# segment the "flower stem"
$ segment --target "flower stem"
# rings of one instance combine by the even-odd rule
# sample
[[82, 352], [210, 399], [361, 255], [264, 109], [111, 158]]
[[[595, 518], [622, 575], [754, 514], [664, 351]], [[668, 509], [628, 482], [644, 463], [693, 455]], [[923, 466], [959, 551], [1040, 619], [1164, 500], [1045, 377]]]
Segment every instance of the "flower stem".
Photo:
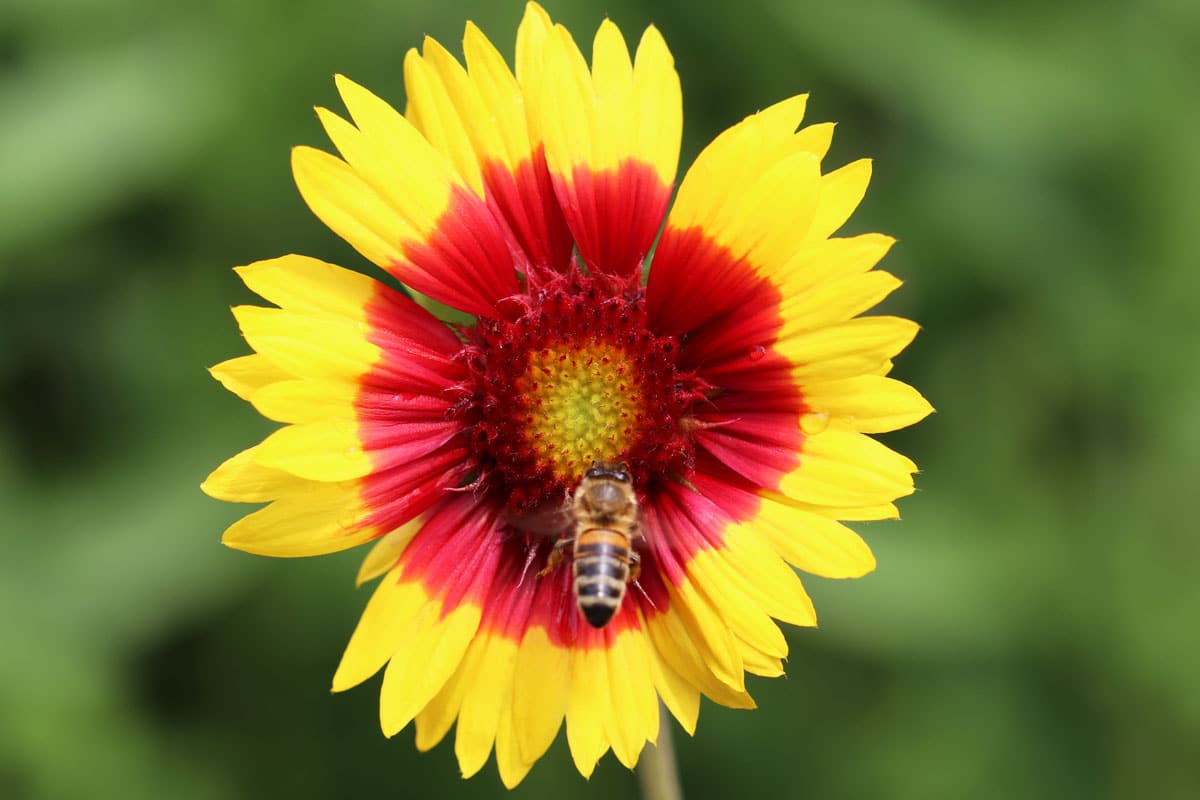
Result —
[[672, 737], [670, 717], [660, 701], [659, 707], [660, 725], [656, 744], [647, 744], [641, 755], [637, 770], [642, 800], [682, 800], [682, 794]]

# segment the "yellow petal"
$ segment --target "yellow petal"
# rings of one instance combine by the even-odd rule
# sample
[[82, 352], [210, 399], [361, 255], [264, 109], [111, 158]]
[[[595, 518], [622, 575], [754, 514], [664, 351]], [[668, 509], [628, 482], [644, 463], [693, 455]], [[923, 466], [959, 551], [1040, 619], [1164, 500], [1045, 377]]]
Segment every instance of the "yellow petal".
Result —
[[259, 354], [252, 354], [227, 360], [209, 368], [209, 373], [228, 390], [244, 400], [248, 400], [254, 392], [272, 383], [294, 377]]
[[712, 242], [729, 250], [733, 258], [747, 257], [762, 273], [775, 274], [790, 259], [817, 206], [821, 181], [818, 156], [804, 148], [810, 145], [806, 139], [799, 147], [794, 132], [804, 113], [805, 95], [784, 100], [728, 129], [703, 150], [685, 175], [667, 224], [676, 230], [700, 227]]
[[810, 241], [827, 238], [843, 225], [857, 207], [864, 196], [871, 176], [872, 164], [870, 159], [860, 159], [825, 175], [821, 179], [820, 202], [815, 216], [808, 230], [807, 237]]
[[466, 121], [476, 122], [486, 119], [466, 72], [453, 56], [434, 40], [426, 36], [423, 48], [423, 57], [415, 49], [409, 50], [404, 60], [405, 85], [408, 104], [405, 115], [430, 144], [444, 155], [456, 171], [481, 198], [484, 194], [483, 180], [477, 156]]
[[567, 704], [570, 652], [552, 643], [543, 628], [535, 626], [528, 629], [522, 639], [515, 669], [513, 700], [513, 721], [521, 756], [526, 761], [532, 763], [542, 756], [553, 741], [562, 723]]
[[826, 380], [833, 380], [865, 374], [878, 374], [879, 370], [912, 341], [919, 329], [916, 323], [898, 317], [882, 316], [852, 318], [845, 322], [810, 331], [801, 332], [779, 340], [774, 348], [794, 364], [793, 375], [803, 383]]
[[606, 20], [596, 34], [591, 72], [568, 30], [557, 25], [546, 34], [536, 92], [526, 93], [531, 102], [531, 121], [546, 146], [547, 161], [551, 170], [569, 181], [577, 165], [594, 172], [617, 169], [627, 159], [649, 164], [666, 186], [674, 182], [682, 127], [682, 101], [678, 80], [669, 51], [656, 29], [648, 28], [640, 43], [635, 63], [631, 63], [625, 42], [616, 26]]
[[312, 483], [284, 471], [264, 466], [256, 461], [256, 448], [249, 448], [225, 461], [200, 485], [203, 492], [216, 499], [234, 502], [268, 502], [285, 495], [296, 494], [313, 487]]
[[375, 295], [380, 284], [367, 276], [315, 259], [297, 255], [289, 255], [278, 258], [261, 261], [235, 269], [248, 288], [279, 307], [309, 314], [325, 314], [357, 320], [363, 320], [365, 306]]
[[608, 120], [607, 130], [603, 134], [599, 130], [604, 123], [600, 120], [593, 121], [593, 129], [597, 135], [593, 143], [593, 165], [614, 168], [620, 163], [621, 156], [616, 150], [620, 143], [633, 143], [637, 135], [636, 116], [629, 112], [633, 91], [633, 67], [625, 40], [616, 25], [605, 18], [594, 37], [591, 75], [595, 108], [589, 112], [601, 118], [615, 114], [615, 119]]
[[635, 150], [653, 164], [664, 183], [673, 184], [677, 172], [682, 130], [682, 97], [679, 78], [674, 66], [674, 60], [660, 32], [653, 26], [649, 26], [643, 34], [635, 55], [633, 73], [633, 87], [637, 126], [637, 144]]
[[380, 701], [380, 720], [384, 734], [390, 737], [406, 726], [435, 696], [458, 667], [468, 646], [478, 627], [481, 616], [480, 608], [470, 603], [462, 603], [443, 616], [440, 602], [429, 602], [419, 611], [412, 624], [402, 635], [399, 648], [392, 656], [384, 675]]
[[380, 349], [365, 338], [365, 332], [361, 326], [349, 320], [310, 315], [283, 309], [239, 306], [232, 309], [247, 342], [269, 362], [296, 377], [347, 380], [355, 380], [369, 371], [379, 359]]
[[356, 577], [356, 585], [360, 586], [392, 569], [409, 543], [424, 525], [424, 519], [418, 517], [384, 535], [378, 539], [363, 561]]
[[774, 678], [784, 676], [784, 671], [781, 658], [761, 651], [739, 639], [739, 643], [743, 661], [747, 672], [762, 677]]
[[785, 298], [780, 307], [780, 314], [786, 319], [781, 337], [786, 338], [797, 332], [816, 329], [844, 322], [874, 307], [901, 285], [901, 280], [888, 273], [876, 270], [863, 273], [844, 276], [825, 281], [812, 288], [793, 293], [783, 292]]
[[402, 567], [396, 566], [381, 582], [372, 595], [353, 633], [333, 678], [332, 691], [337, 692], [352, 688], [373, 675], [383, 666], [402, 643], [404, 631], [410, 627], [418, 611], [430, 601], [420, 582], [399, 583]]
[[[686, 683], [696, 687], [713, 700], [728, 707], [739, 708], [755, 708], [754, 700], [742, 689], [735, 689], [714, 675], [700, 646], [694, 640], [689, 623], [674, 608], [665, 613], [654, 614], [646, 619], [646, 629], [653, 643], [653, 649], [661, 658], [663, 663], [676, 673]], [[684, 706], [685, 715], [681, 722], [689, 718]], [[730, 638], [730, 647], [735, 646]]]
[[[450, 166], [406, 120], [403, 127], [404, 138], [382, 140], [373, 138], [329, 110], [317, 107], [318, 116], [328, 136], [351, 169], [373, 189], [376, 196], [384, 201], [388, 209], [409, 232], [405, 239], [418, 239], [433, 228], [449, 204], [450, 188], [455, 179]], [[434, 169], [413, 163], [424, 158], [438, 166]]]
[[652, 672], [655, 688], [665, 706], [689, 735], [693, 735], [698, 721], [700, 692], [696, 686], [682, 677], [664, 660], [655, 647], [650, 647]]
[[437, 745], [446, 735], [454, 723], [460, 710], [463, 695], [468, 685], [468, 675], [462, 663], [429, 702], [417, 714], [414, 719], [415, 729], [415, 745], [420, 752], [427, 752]]
[[917, 390], [899, 380], [875, 375], [865, 375], [834, 381], [810, 383], [804, 387], [804, 403], [811, 409], [829, 414], [835, 424], [840, 424], [861, 433], [877, 433], [895, 430], [914, 424], [932, 412], [933, 408]]
[[572, 758], [579, 772], [586, 778], [590, 777], [598, 760], [610, 748], [605, 723], [611, 711], [610, 680], [606, 655], [602, 647], [571, 651], [570, 679], [566, 713], [567, 741]]
[[819, 181], [819, 161], [812, 153], [794, 152], [760, 165], [758, 171], [748, 172], [745, 167], [746, 153], [736, 151], [720, 155], [725, 163], [709, 165], [711, 170], [721, 170], [709, 178], [711, 183], [703, 185], [685, 178], [669, 223], [673, 227], [699, 226], [714, 243], [728, 249], [732, 259], [745, 258], [761, 273], [779, 280], [782, 268], [797, 249], [797, 232], [806, 228], [816, 206]]
[[[588, 163], [593, 150], [593, 138], [596, 134], [591, 81], [585, 60], [567, 30], [558, 24], [547, 33], [542, 56], [537, 94], [526, 93], [531, 113], [531, 128], [538, 131], [546, 146], [546, 159], [552, 171], [561, 175], [571, 175], [573, 165]], [[600, 163], [589, 164], [595, 170], [616, 167], [615, 163]]]
[[255, 458], [261, 464], [316, 481], [343, 481], [368, 475], [373, 467], [370, 457], [363, 451], [356, 421], [341, 419], [329, 419], [316, 422], [287, 426], [274, 432], [255, 449]]
[[371, 262], [385, 268], [404, 260], [401, 243], [416, 236], [411, 226], [390, 207], [385, 199], [347, 164], [337, 157], [314, 148], [301, 146], [292, 150], [293, 176], [302, 197], [314, 215]]
[[271, 384], [254, 393], [249, 399], [260, 414], [275, 421], [287, 423], [309, 423], [332, 419], [354, 422], [358, 419], [355, 404], [360, 389], [356, 384], [343, 380], [286, 380]]
[[[362, 137], [358, 139], [351, 134], [352, 128], [335, 124], [337, 137], [327, 128], [334, 142], [349, 164], [374, 186], [407, 221], [423, 234], [429, 231], [447, 207], [452, 184], [462, 185], [463, 179], [452, 163], [428, 141], [416, 127], [387, 103], [366, 89], [341, 74], [334, 78], [344, 103]], [[353, 154], [342, 149], [342, 140], [354, 150]], [[444, 91], [440, 91], [438, 102], [445, 102]], [[324, 119], [335, 120], [334, 115], [326, 114]]]
[[541, 6], [534, 2], [528, 2], [525, 7], [525, 13], [517, 31], [515, 68], [517, 81], [523, 86], [538, 79], [542, 75], [544, 49], [553, 24], [549, 16]]
[[614, 753], [622, 764], [631, 769], [635, 767], [645, 744], [657, 740], [659, 718], [657, 697], [652, 682], [651, 663], [644, 633], [640, 630], [627, 630], [615, 635], [605, 652], [608, 663], [611, 703], [609, 710], [608, 736]]
[[824, 158], [830, 147], [835, 126], [834, 123], [820, 123], [804, 127], [797, 131], [792, 141], [794, 148], [812, 153], [820, 160]]
[[706, 595], [708, 604], [718, 609], [717, 613], [721, 620], [735, 636], [746, 641], [759, 650], [783, 658], [787, 653], [787, 643], [781, 631], [751, 594], [745, 578], [727, 562], [725, 555], [719, 549], [706, 549], [695, 554], [685, 569], [699, 591]]
[[361, 505], [355, 488], [334, 484], [313, 484], [302, 494], [286, 496], [236, 522], [225, 531], [221, 542], [232, 548], [262, 555], [281, 557], [309, 556], [335, 552], [356, 546], [370, 540], [377, 533], [374, 529], [362, 524], [368, 513]]
[[[467, 126], [480, 161], [495, 159], [514, 167], [531, 156], [533, 150], [526, 120], [525, 101], [519, 85], [500, 53], [473, 23], [468, 22], [464, 36], [464, 54], [471, 82], [479, 102], [478, 110], [459, 111], [472, 122]], [[461, 108], [474, 101], [456, 99], [456, 104]], [[485, 117], [477, 117], [481, 112]]]
[[856, 578], [871, 572], [875, 566], [875, 559], [869, 548], [859, 535], [837, 521], [813, 512], [777, 500], [773, 497], [764, 497], [760, 510], [753, 521], [767, 538], [772, 546], [788, 563], [807, 572], [829, 578]]
[[[793, 625], [812, 626], [816, 624], [816, 615], [812, 602], [795, 572], [785, 563], [778, 552], [765, 537], [759, 514], [751, 520], [728, 527], [722, 534], [723, 546], [713, 551], [727, 571], [726, 581], [735, 581], [742, 591], [768, 615]], [[765, 652], [778, 657], [786, 656], [786, 649], [781, 653], [777, 649], [759, 648]], [[771, 504], [769, 500], [764, 500], [763, 505]], [[753, 640], [742, 636], [752, 645]]]
[[779, 496], [787, 503], [827, 518], [837, 520], [860, 521], [871, 521], [893, 519], [898, 519], [900, 515], [898, 509], [894, 503], [885, 503], [860, 506], [844, 506], [832, 507], [798, 502], [782, 496]]
[[464, 661], [464, 666], [468, 666], [470, 679], [463, 697], [456, 730], [455, 752], [463, 777], [470, 777], [479, 771], [486, 762], [497, 736], [503, 709], [512, 703], [513, 680], [518, 648], [517, 643], [500, 635], [485, 634], [477, 637]]
[[782, 270], [788, 294], [800, 293], [819, 286], [825, 281], [866, 272], [876, 265], [887, 253], [895, 242], [893, 238], [877, 233], [868, 233], [846, 238], [823, 239], [798, 248], [796, 253]]
[[709, 671], [722, 683], [739, 692], [744, 690], [744, 670], [728, 624], [718, 608], [713, 607], [706, 596], [698, 590], [690, 578], [683, 577], [679, 585], [670, 584], [668, 588], [671, 604], [671, 611], [667, 616], [677, 618], [686, 630], [686, 634], [696, 647]]
[[780, 492], [801, 502], [827, 506], [863, 506], [889, 502], [914, 492], [912, 475], [917, 466], [910, 460], [865, 435], [853, 432], [830, 429], [804, 441], [799, 467], [781, 480]]
[[497, 767], [502, 782], [507, 789], [515, 788], [524, 778], [532, 768], [533, 762], [525, 760], [516, 739], [516, 732], [513, 723], [513, 710], [511, 704], [506, 704], [502, 710], [495, 747]]

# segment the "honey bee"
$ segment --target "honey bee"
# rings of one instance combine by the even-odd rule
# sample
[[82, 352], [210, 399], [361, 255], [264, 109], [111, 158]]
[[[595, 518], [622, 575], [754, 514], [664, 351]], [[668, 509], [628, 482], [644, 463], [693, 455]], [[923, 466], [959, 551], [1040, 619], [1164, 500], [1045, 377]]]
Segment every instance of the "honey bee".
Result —
[[570, 533], [556, 542], [545, 567], [538, 575], [544, 575], [554, 570], [562, 560], [565, 548], [573, 548], [573, 588], [577, 607], [589, 624], [596, 629], [605, 628], [620, 607], [629, 582], [637, 579], [640, 571], [640, 557], [632, 548], [634, 539], [639, 535], [639, 507], [628, 470], [608, 464], [597, 464], [588, 469], [572, 496], [570, 507], [572, 521]]

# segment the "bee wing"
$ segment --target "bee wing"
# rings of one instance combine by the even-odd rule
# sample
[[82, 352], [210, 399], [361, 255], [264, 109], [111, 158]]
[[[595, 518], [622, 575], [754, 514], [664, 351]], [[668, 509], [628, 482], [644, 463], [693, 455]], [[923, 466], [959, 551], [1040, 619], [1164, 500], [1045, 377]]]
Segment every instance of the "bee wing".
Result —
[[539, 535], [556, 538], [571, 528], [573, 523], [573, 516], [567, 503], [559, 505], [548, 505], [527, 514], [517, 516], [509, 520], [509, 525], [519, 530]]

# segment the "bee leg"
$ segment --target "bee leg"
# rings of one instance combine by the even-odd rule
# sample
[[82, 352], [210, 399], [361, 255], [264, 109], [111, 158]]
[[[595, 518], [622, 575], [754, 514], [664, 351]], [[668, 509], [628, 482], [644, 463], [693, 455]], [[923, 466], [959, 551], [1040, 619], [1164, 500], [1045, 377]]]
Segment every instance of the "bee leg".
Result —
[[563, 560], [563, 551], [573, 543], [573, 539], [569, 538], [562, 538], [556, 542], [548, 558], [545, 566], [542, 570], [538, 572], [538, 578], [542, 577], [554, 571]]
[[630, 583], [637, 581], [640, 575], [641, 567], [641, 559], [639, 554], [635, 550], [630, 550], [629, 560], [630, 570], [629, 578], [627, 582]]

